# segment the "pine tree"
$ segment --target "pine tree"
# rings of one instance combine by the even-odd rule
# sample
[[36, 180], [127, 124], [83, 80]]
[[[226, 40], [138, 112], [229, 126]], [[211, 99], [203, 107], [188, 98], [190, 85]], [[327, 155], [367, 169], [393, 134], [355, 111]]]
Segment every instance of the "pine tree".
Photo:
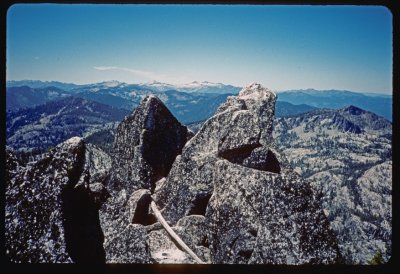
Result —
[[379, 265], [384, 263], [381, 251], [379, 249], [374, 256], [368, 263], [370, 265]]

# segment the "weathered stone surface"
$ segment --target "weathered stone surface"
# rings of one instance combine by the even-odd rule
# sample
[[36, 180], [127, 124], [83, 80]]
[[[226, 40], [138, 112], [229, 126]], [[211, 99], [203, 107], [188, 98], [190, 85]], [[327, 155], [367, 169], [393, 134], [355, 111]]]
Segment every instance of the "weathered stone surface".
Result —
[[130, 224], [129, 226], [119, 229], [118, 234], [105, 242], [106, 255], [106, 259], [107, 263], [141, 263], [141, 264], [153, 262], [150, 256], [150, 251], [148, 243], [147, 235], [146, 231], [142, 225], [138, 224]]
[[[157, 187], [154, 197], [166, 220], [175, 225], [176, 232], [189, 242], [197, 242], [194, 237], [197, 233], [190, 230], [183, 231], [177, 221], [193, 214], [206, 215], [204, 230], [208, 233], [202, 240], [206, 244], [198, 245], [210, 251], [210, 259], [212, 263], [302, 264], [311, 263], [336, 263], [340, 258], [337, 242], [311, 186], [292, 171], [285, 157], [275, 148], [272, 136], [272, 127], [276, 97], [274, 93], [256, 84], [251, 84], [243, 89], [238, 96], [228, 98], [226, 103], [222, 105], [214, 116], [205, 122], [200, 130], [185, 146], [181, 155], [176, 160], [166, 180]], [[195, 249], [196, 245], [189, 243], [190, 248]]]
[[95, 145], [91, 144], [86, 144], [86, 152], [85, 156], [86, 160], [85, 159], [86, 164], [85, 167], [90, 173], [92, 178], [93, 177], [99, 177], [110, 172], [111, 166], [112, 161], [110, 156], [100, 148]]
[[205, 217], [201, 215], [189, 215], [191, 216], [186, 216], [179, 220], [174, 228], [175, 232], [179, 235], [180, 231], [186, 233], [190, 238], [186, 239], [185, 243], [187, 242], [196, 246], [202, 245], [208, 247], [207, 240], [207, 236], [205, 222]]
[[[211, 263], [210, 256], [210, 250], [204, 245], [207, 245], [206, 240], [205, 217], [200, 215], [190, 215], [192, 216], [187, 216], [179, 220], [176, 226], [172, 227], [173, 230], [192, 251], [203, 261], [207, 263]], [[149, 241], [152, 258], [158, 263], [172, 263], [176, 264], [187, 263], [196, 263], [196, 261], [177, 244], [165, 230], [160, 227], [156, 230], [149, 233]]]
[[94, 197], [91, 191], [83, 185], [76, 187], [81, 177], [85, 161], [85, 144], [80, 138], [74, 137], [57, 146], [53, 151], [46, 154], [40, 160], [29, 163], [26, 167], [18, 167], [11, 158], [8, 168], [18, 168], [18, 173], [9, 170], [6, 185], [5, 225], [6, 253], [9, 259], [14, 262], [44, 262], [48, 263], [63, 262], [104, 262], [103, 237], [98, 221], [98, 206], [94, 201]]
[[318, 200], [315, 196], [310, 185], [293, 172], [292, 173], [278, 174], [250, 169], [221, 160], [216, 163], [216, 174], [214, 178], [214, 191], [206, 215], [206, 223], [209, 227], [208, 233], [208, 240], [210, 244], [211, 256], [213, 263], [239, 263], [280, 264], [335, 263], [339, 257], [337, 242], [333, 233], [329, 227], [329, 223], [321, 208]]
[[153, 194], [153, 198], [159, 208], [163, 208], [162, 213], [167, 222], [174, 224], [182, 217], [192, 214], [205, 214], [207, 204], [212, 192], [212, 181], [214, 169], [214, 165], [216, 158], [211, 155], [202, 157], [183, 160], [179, 155], [177, 158], [166, 182]]
[[105, 186], [101, 183], [93, 183], [88, 185], [90, 192], [95, 204], [96, 204], [99, 210], [102, 205], [103, 205], [110, 196]]
[[136, 190], [141, 188], [153, 190], [155, 186], [155, 182], [169, 173], [173, 162], [182, 149], [187, 140], [192, 136], [185, 126], [181, 125], [160, 100], [154, 96], [147, 96], [135, 110], [120, 123], [116, 131], [115, 139], [113, 149], [112, 174], [111, 178], [112, 186], [115, 190], [125, 189], [129, 194]]
[[156, 182], [167, 175], [175, 158], [181, 151], [188, 138], [192, 136], [185, 126], [181, 125], [158, 98], [154, 96], [147, 96], [135, 110], [120, 123], [116, 131], [112, 161], [111, 177], [107, 185], [111, 196], [101, 209], [100, 214], [101, 224], [106, 239], [105, 248], [107, 255], [107, 262], [122, 262], [149, 263], [147, 256], [140, 256], [130, 262], [124, 254], [126, 245], [110, 244], [117, 241], [126, 242], [134, 249], [140, 248], [145, 245], [145, 238], [137, 237], [137, 242], [130, 242], [129, 238], [125, 239], [122, 237], [132, 237], [125, 232], [125, 228], [132, 223], [144, 225], [149, 225], [155, 222], [154, 217], [149, 213], [150, 195], [156, 186]]
[[207, 263], [211, 263], [210, 250], [208, 245], [207, 234], [207, 227], [205, 223], [205, 217], [201, 215], [189, 215], [191, 216], [186, 216], [179, 220], [173, 228], [174, 231], [183, 241], [202, 261]]
[[100, 222], [104, 235], [104, 248], [106, 255], [106, 263], [151, 263], [146, 228], [141, 224], [132, 224], [131, 207], [133, 203], [129, 203], [129, 198], [125, 190], [111, 192], [110, 197], [102, 206], [99, 213], [100, 217]]
[[[99, 214], [100, 222], [102, 230], [104, 234], [104, 247], [106, 254], [106, 262], [110, 262], [111, 257], [114, 261], [118, 260], [117, 258], [118, 254], [122, 254], [124, 251], [125, 245], [118, 245], [115, 243], [114, 238], [118, 239], [122, 242], [126, 242], [121, 237], [121, 235], [128, 235], [123, 232], [130, 223], [129, 218], [128, 195], [124, 189], [120, 191], [110, 191], [110, 198], [104, 203], [100, 209]], [[114, 243], [116, 244], [111, 245], [109, 243]], [[121, 247], [121, 250], [117, 249]]]
[[[247, 165], [251, 167], [264, 164], [265, 158], [269, 164], [274, 161], [267, 157], [268, 149], [273, 141], [271, 137], [276, 94], [258, 84], [254, 83], [246, 87], [236, 96], [230, 96], [225, 103], [220, 106], [216, 114], [208, 120], [204, 124], [197, 134], [185, 145], [181, 156], [176, 159], [168, 176], [165, 183], [155, 193], [154, 198], [158, 206], [161, 207], [166, 219], [173, 223], [184, 216], [192, 214], [205, 214], [206, 206], [213, 190], [212, 180], [215, 171], [214, 164], [219, 158], [226, 158], [233, 162], [242, 164], [249, 157]], [[263, 146], [262, 155], [252, 155], [253, 150]]]

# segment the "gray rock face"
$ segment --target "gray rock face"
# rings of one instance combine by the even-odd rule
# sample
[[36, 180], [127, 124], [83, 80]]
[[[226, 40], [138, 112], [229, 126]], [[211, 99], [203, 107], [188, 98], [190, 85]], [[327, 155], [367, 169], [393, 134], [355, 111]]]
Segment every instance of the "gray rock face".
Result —
[[[107, 263], [150, 263], [151, 260], [146, 230], [142, 224], [132, 224], [132, 211], [135, 212], [135, 208], [130, 208], [133, 206], [138, 207], [138, 205], [133, 203], [133, 199], [129, 197], [125, 189], [118, 191], [110, 191], [110, 198], [102, 206], [99, 213], [100, 222], [104, 235], [104, 242], [105, 258]], [[136, 199], [136, 201], [140, 201], [140, 199]]]
[[191, 136], [186, 127], [180, 124], [160, 100], [154, 96], [147, 96], [135, 110], [120, 123], [116, 131], [112, 167], [113, 171], [111, 179], [115, 190], [125, 189], [130, 193], [140, 188], [151, 189], [155, 188], [154, 183], [167, 175], [176, 156], [181, 153], [182, 148], [186, 142]]
[[144, 264], [153, 262], [150, 256], [150, 251], [147, 239], [147, 235], [146, 231], [142, 225], [138, 224], [130, 224], [129, 226], [119, 229], [117, 234], [114, 237], [106, 239], [105, 245], [106, 251], [106, 259], [107, 263], [140, 263]]
[[[143, 231], [136, 226], [132, 229], [131, 224], [144, 225], [151, 225], [154, 221], [154, 217], [149, 214], [150, 195], [152, 190], [156, 187], [156, 181], [168, 174], [172, 164], [176, 157], [181, 151], [188, 138], [192, 136], [185, 126], [181, 125], [158, 98], [148, 95], [134, 111], [121, 122], [116, 131], [112, 159], [111, 179], [107, 186], [110, 192], [111, 196], [101, 209], [100, 218], [105, 237], [105, 243], [106, 261], [116, 263], [147, 263], [151, 261], [148, 249], [148, 238], [144, 236]], [[126, 254], [127, 250], [141, 250], [130, 259]]]
[[44, 155], [41, 160], [29, 163], [26, 167], [18, 167], [12, 157], [7, 160], [7, 168], [17, 168], [18, 172], [9, 170], [6, 183], [5, 230], [6, 246], [6, 254], [12, 262], [43, 262], [47, 263], [66, 262], [104, 262], [103, 235], [98, 222], [98, 210], [99, 204], [95, 202], [95, 195], [84, 184], [79, 183], [85, 162], [85, 144], [80, 138], [74, 137], [57, 146], [53, 151]]
[[208, 239], [213, 263], [283, 264], [336, 263], [339, 254], [336, 239], [329, 227], [329, 223], [322, 210], [318, 201], [309, 184], [304, 181], [294, 172], [285, 172], [285, 174], [278, 174], [251, 169], [231, 163], [225, 160], [219, 160], [216, 164], [216, 173], [214, 177], [214, 191], [207, 210], [205, 223], [209, 226], [208, 233]]
[[200, 130], [184, 147], [181, 157], [177, 158], [163, 187], [156, 191], [154, 197], [158, 205], [163, 209], [163, 213], [168, 220], [174, 223], [179, 219], [190, 214], [205, 214], [205, 206], [213, 191], [213, 179], [215, 167], [215, 162], [219, 159], [224, 158], [232, 162], [244, 165], [253, 168], [259, 168], [279, 172], [273, 153], [268, 151], [272, 140], [271, 135], [276, 95], [272, 92], [258, 84], [251, 84], [240, 92], [238, 96], [230, 96], [213, 117], [205, 122]]
[[100, 148], [95, 145], [91, 144], [86, 144], [86, 152], [85, 157], [86, 167], [84, 167], [90, 171], [91, 177], [100, 177], [104, 175], [105, 174], [109, 173], [111, 166], [112, 161], [110, 156]]
[[166, 180], [158, 186], [153, 196], [158, 206], [162, 208], [163, 215], [170, 223], [174, 224], [193, 214], [205, 215], [205, 227], [212, 263], [256, 263], [279, 264], [332, 263], [340, 258], [337, 242], [310, 184], [302, 179], [293, 172], [284, 156], [279, 153], [274, 146], [272, 136], [272, 127], [276, 95], [258, 84], [251, 84], [243, 89], [237, 97], [231, 97], [220, 107], [215, 115], [205, 122], [197, 134], [185, 145], [181, 156], [177, 157]]

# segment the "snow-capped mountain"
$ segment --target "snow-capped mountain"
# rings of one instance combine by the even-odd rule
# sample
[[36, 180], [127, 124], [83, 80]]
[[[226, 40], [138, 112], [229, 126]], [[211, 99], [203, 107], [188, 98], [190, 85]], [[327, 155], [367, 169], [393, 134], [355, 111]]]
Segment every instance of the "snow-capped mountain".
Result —
[[192, 93], [205, 93], [228, 94], [237, 94], [241, 88], [230, 85], [226, 85], [221, 83], [214, 83], [206, 81], [199, 82], [195, 81], [189, 83], [181, 84], [170, 84], [155, 81], [139, 85], [145, 87], [159, 91], [175, 90], [183, 92]]
[[156, 81], [151, 81], [153, 82], [137, 84], [140, 85], [138, 86], [145, 87], [156, 91], [160, 91], [173, 90], [177, 88], [174, 85], [160, 82]]
[[127, 86], [128, 84], [114, 80], [110, 80], [112, 81], [106, 81], [98, 83], [91, 84], [85, 85], [80, 86], [75, 89], [84, 89], [89, 91], [96, 92], [103, 89], [115, 88], [119, 87], [120, 88]]

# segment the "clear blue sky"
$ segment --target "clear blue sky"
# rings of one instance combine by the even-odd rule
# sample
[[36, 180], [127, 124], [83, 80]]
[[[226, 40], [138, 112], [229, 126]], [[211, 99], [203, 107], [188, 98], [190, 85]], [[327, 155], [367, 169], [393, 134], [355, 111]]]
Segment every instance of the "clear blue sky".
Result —
[[388, 8], [377, 6], [303, 6], [163, 5], [99, 5], [17, 4], [9, 8], [7, 16], [7, 80], [52, 80], [77, 83], [91, 83], [109, 80], [117, 80], [129, 83], [149, 82], [154, 80], [172, 83], [199, 81], [219, 82], [241, 86], [256, 81], [274, 90], [281, 90], [305, 88], [328, 89], [343, 89], [357, 91], [387, 93], [392, 93], [392, 16]]

